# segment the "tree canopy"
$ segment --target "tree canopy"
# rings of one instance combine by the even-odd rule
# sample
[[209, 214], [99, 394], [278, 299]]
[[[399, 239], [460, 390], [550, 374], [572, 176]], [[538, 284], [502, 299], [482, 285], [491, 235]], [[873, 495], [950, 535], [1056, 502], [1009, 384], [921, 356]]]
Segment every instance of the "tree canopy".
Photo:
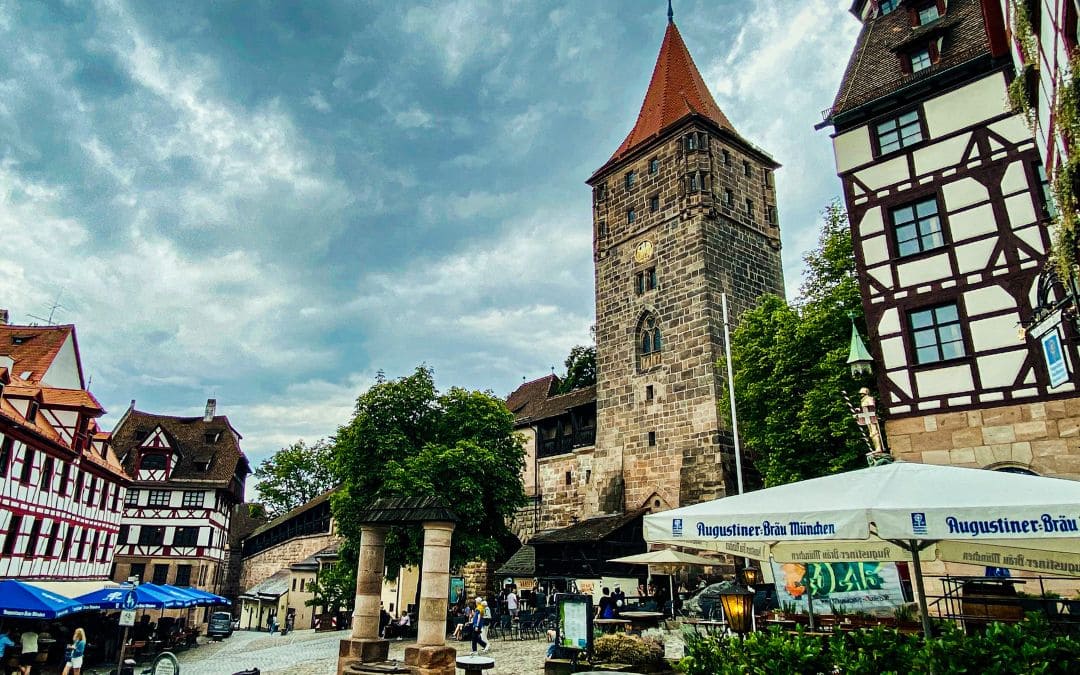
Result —
[[557, 393], [561, 394], [596, 384], [596, 346], [589, 346], [577, 345], [572, 347], [565, 361], [566, 375], [560, 381]]
[[[411, 375], [392, 380], [381, 379], [358, 398], [353, 419], [339, 429], [333, 443], [334, 471], [344, 487], [333, 497], [333, 509], [349, 549], [359, 544], [358, 513], [379, 497], [413, 497], [439, 495], [460, 518], [452, 539], [451, 566], [478, 559], [493, 559], [505, 554], [508, 542], [515, 541], [507, 526], [507, 518], [526, 501], [521, 476], [524, 460], [522, 439], [513, 431], [514, 419], [503, 401], [490, 393], [454, 388], [442, 394], [436, 390], [431, 369], [420, 366]], [[391, 528], [387, 538], [386, 563], [388, 570], [421, 562], [423, 537], [419, 527]]]
[[335, 486], [336, 482], [331, 468], [331, 448], [325, 440], [320, 440], [309, 446], [301, 439], [289, 446], [282, 448], [261, 463], [254, 472], [254, 476], [258, 481], [256, 489], [270, 517], [275, 517], [304, 504]]
[[834, 202], [824, 209], [824, 223], [817, 247], [804, 257], [807, 269], [799, 300], [791, 304], [774, 295], [762, 296], [757, 307], [742, 314], [732, 338], [732, 356], [741, 441], [767, 486], [771, 486], [865, 466], [866, 446], [842, 394], [846, 391], [856, 402], [858, 389], [873, 383], [853, 378], [846, 363], [850, 341], [851, 323], [848, 312], [862, 312], [851, 236], [844, 208]]

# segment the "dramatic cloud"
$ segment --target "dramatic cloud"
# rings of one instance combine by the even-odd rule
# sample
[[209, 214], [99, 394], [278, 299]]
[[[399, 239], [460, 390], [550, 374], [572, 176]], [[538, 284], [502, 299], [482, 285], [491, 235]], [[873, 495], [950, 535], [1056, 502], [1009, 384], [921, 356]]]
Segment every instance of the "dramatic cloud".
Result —
[[[334, 433], [379, 371], [397, 377], [423, 362], [435, 368], [439, 384], [491, 389], [502, 396], [522, 381], [560, 368], [570, 346], [587, 342], [594, 313], [590, 197], [583, 180], [609, 157], [635, 120], [666, 24], [664, 3], [646, 0], [605, 3], [458, 0], [438, 3], [322, 2], [265, 7], [240, 3], [133, 3], [105, 0], [93, 3], [0, 5], [0, 290], [15, 322], [47, 315], [59, 297], [56, 320], [76, 323], [91, 387], [109, 409], [108, 427], [134, 398], [142, 410], [195, 415], [212, 395], [241, 432], [254, 462], [300, 437], [310, 441]], [[676, 2], [676, 20], [707, 81], [738, 130], [785, 165], [777, 175], [788, 288], [798, 288], [802, 253], [815, 241], [819, 209], [838, 192], [827, 133], [812, 130], [833, 96], [858, 26], [841, 2]]]

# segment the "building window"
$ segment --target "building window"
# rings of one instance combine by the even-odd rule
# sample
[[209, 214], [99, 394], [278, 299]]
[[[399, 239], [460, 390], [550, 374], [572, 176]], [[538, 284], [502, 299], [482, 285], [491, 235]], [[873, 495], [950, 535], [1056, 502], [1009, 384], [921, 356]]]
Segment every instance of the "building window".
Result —
[[95, 476], [91, 476], [90, 479], [87, 492], [86, 505], [93, 505], [95, 499], [97, 487], [97, 479]]
[[568, 472], [565, 472], [565, 484], [568, 485], [572, 485], [572, 474], [570, 471], [566, 471]]
[[912, 73], [917, 73], [930, 67], [932, 63], [930, 52], [928, 47], [924, 47], [910, 53], [909, 57]]
[[0, 444], [0, 477], [7, 477], [13, 453], [14, 439], [6, 436]]
[[186, 507], [202, 507], [204, 504], [205, 492], [201, 491], [185, 491], [183, 495], [182, 505]]
[[651, 447], [656, 446], [656, 431], [648, 431], [648, 445]]
[[902, 257], [941, 247], [944, 243], [936, 199], [932, 198], [890, 210], [896, 236], [898, 253]]
[[744, 159], [743, 164], [744, 175], [748, 177], [752, 177], [752, 166], [750, 162]]
[[15, 546], [21, 527], [22, 516], [19, 514], [13, 514], [9, 523], [2, 550], [4, 556], [11, 556], [15, 550]]
[[173, 546], [182, 546], [186, 547], [197, 546], [198, 532], [199, 528], [195, 527], [178, 527], [175, 531], [173, 541]]
[[53, 457], [46, 457], [43, 466], [42, 472], [40, 477], [39, 486], [42, 491], [47, 492], [51, 491], [51, 486], [54, 470], [55, 463]]
[[602, 238], [607, 237], [609, 233], [608, 227], [606, 221], [600, 221], [598, 224], [598, 236]]
[[778, 224], [778, 216], [776, 207], [772, 205], [768, 205], [766, 208], [766, 222], [771, 225], [775, 225]]
[[725, 189], [724, 194], [724, 198], [723, 202], [725, 206], [732, 207], [734, 206], [734, 192], [730, 189]]
[[660, 208], [660, 199], [658, 195], [653, 195], [649, 200], [649, 207], [651, 212], [658, 212]]
[[958, 308], [955, 303], [919, 310], [909, 313], [909, 321], [916, 354], [916, 363], [921, 365], [963, 357], [965, 353]]
[[940, 14], [936, 2], [933, 2], [917, 10], [917, 25], [922, 26], [937, 20], [940, 16]]
[[647, 355], [660, 352], [662, 348], [661, 332], [654, 316], [648, 315], [641, 323], [638, 333], [638, 341], [641, 355]]
[[693, 172], [687, 176], [688, 192], [698, 192], [702, 190], [702, 177], [700, 172]]
[[654, 400], [654, 385], [646, 385], [645, 392], [645, 400], [650, 401]]
[[134, 577], [141, 582], [145, 575], [145, 563], [134, 563], [130, 565], [129, 576]]
[[627, 210], [626, 215], [626, 221], [628, 224], [632, 224], [636, 221], [636, 216], [635, 209], [632, 208]]
[[625, 188], [628, 190], [632, 189], [636, 181], [636, 171], [630, 171], [625, 174], [624, 180], [625, 184]]
[[162, 526], [156, 526], [144, 525], [140, 527], [138, 544], [145, 546], [158, 546], [164, 543], [165, 528]]
[[657, 286], [657, 277], [655, 267], [636, 273], [636, 286], [637, 294], [640, 295], [647, 291], [654, 290]]
[[124, 502], [125, 507], [133, 507], [139, 505], [140, 489], [136, 488], [129, 488], [126, 492]]
[[747, 216], [750, 222], [754, 222], [755, 218], [754, 213], [754, 205], [752, 199], [745, 199]]
[[724, 166], [731, 166], [732, 160], [730, 152], [726, 148], [722, 152]]
[[26, 549], [25, 554], [28, 557], [36, 557], [42, 523], [42, 519], [33, 519]]
[[77, 469], [75, 469], [76, 473], [75, 489], [72, 495], [72, 500], [76, 503], [82, 502], [82, 497], [85, 475], [85, 474]]
[[607, 183], [596, 186], [594, 189], [595, 201], [600, 202], [605, 200], [607, 195]]
[[1037, 160], [1034, 163], [1035, 172], [1040, 188], [1040, 208], [1043, 215], [1046, 218], [1052, 219], [1057, 217], [1058, 212], [1053, 200], [1053, 194], [1043, 164]]
[[50, 532], [49, 539], [45, 556], [47, 558], [51, 558], [57, 554], [56, 549], [59, 538], [60, 522], [58, 520], [53, 522]]
[[769, 188], [773, 187], [773, 174], [772, 170], [766, 168], [762, 170], [763, 182], [763, 187]]
[[34, 456], [34, 450], [28, 446], [24, 445], [24, 452], [19, 481], [28, 485], [30, 482], [32, 473]]
[[165, 470], [167, 465], [167, 461], [164, 454], [156, 453], [151, 454], [145, 454], [141, 457], [140, 466], [140, 470]]
[[69, 524], [66, 529], [63, 547], [60, 552], [59, 557], [69, 561], [73, 559], [73, 554], [74, 552], [72, 547], [74, 535], [75, 527], [74, 525]]
[[[87, 554], [86, 561], [94, 561], [94, 554], [98, 552], [98, 548], [100, 540], [101, 531], [95, 529], [94, 532], [92, 542]], [[99, 553], [97, 557], [101, 557]]]
[[119, 527], [117, 544], [124, 544], [128, 543], [128, 539], [130, 530], [130, 526], [125, 524]]
[[660, 165], [660, 160], [657, 158], [651, 158], [649, 165], [649, 171], [650, 175], [654, 175], [658, 174]]
[[901, 0], [879, 0], [879, 9], [882, 16], [890, 14], [891, 12], [895, 10], [900, 1]]
[[876, 125], [875, 130], [880, 154], [886, 154], [911, 145], [922, 140], [922, 131], [918, 111], [912, 111]]
[[169, 568], [169, 564], [155, 564], [153, 567], [153, 574], [152, 583], [162, 585], [167, 583]]
[[170, 492], [167, 490], [150, 490], [148, 504], [150, 506], [169, 506]]
[[57, 491], [59, 495], [64, 496], [68, 494], [69, 490], [69, 483], [70, 473], [72, 466], [61, 461], [60, 478]]
[[301, 578], [300, 580], [300, 584], [299, 588], [300, 592], [305, 592], [306, 583], [307, 579], [305, 578]]
[[85, 560], [87, 541], [89, 537], [89, 528], [84, 528], [82, 531], [76, 555], [74, 560], [80, 561]]

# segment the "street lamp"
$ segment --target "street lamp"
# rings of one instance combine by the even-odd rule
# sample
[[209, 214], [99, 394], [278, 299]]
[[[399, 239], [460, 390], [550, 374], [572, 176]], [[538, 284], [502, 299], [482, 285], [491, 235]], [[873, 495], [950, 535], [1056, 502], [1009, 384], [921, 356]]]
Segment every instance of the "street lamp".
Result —
[[847, 313], [852, 324], [852, 334], [849, 355], [847, 362], [850, 367], [853, 376], [858, 377], [871, 374], [872, 370], [872, 358], [867, 349], [855, 325], [856, 312], [852, 311]]
[[720, 592], [720, 600], [729, 629], [741, 636], [751, 631], [753, 612], [753, 603], [754, 593], [741, 587]]
[[740, 583], [750, 588], [756, 587], [762, 580], [762, 572], [757, 568], [748, 566], [739, 570], [738, 576]]

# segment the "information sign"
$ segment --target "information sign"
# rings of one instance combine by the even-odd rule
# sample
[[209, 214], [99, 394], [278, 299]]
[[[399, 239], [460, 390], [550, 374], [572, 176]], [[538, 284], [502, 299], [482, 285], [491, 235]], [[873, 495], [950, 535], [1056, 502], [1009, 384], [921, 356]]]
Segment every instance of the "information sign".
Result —
[[1066, 363], [1059, 332], [1055, 329], [1048, 332], [1040, 338], [1045, 361], [1049, 375], [1051, 388], [1059, 386], [1068, 380], [1068, 368]]
[[179, 675], [180, 669], [177, 659], [171, 652], [163, 652], [155, 658], [150, 671], [151, 675]]
[[119, 623], [119, 626], [126, 627], [130, 627], [135, 625], [136, 611], [134, 610], [122, 610]]
[[556, 639], [558, 646], [585, 651], [591, 651], [592, 645], [592, 601], [590, 595], [560, 594], [557, 598], [558, 611], [557, 632]]

